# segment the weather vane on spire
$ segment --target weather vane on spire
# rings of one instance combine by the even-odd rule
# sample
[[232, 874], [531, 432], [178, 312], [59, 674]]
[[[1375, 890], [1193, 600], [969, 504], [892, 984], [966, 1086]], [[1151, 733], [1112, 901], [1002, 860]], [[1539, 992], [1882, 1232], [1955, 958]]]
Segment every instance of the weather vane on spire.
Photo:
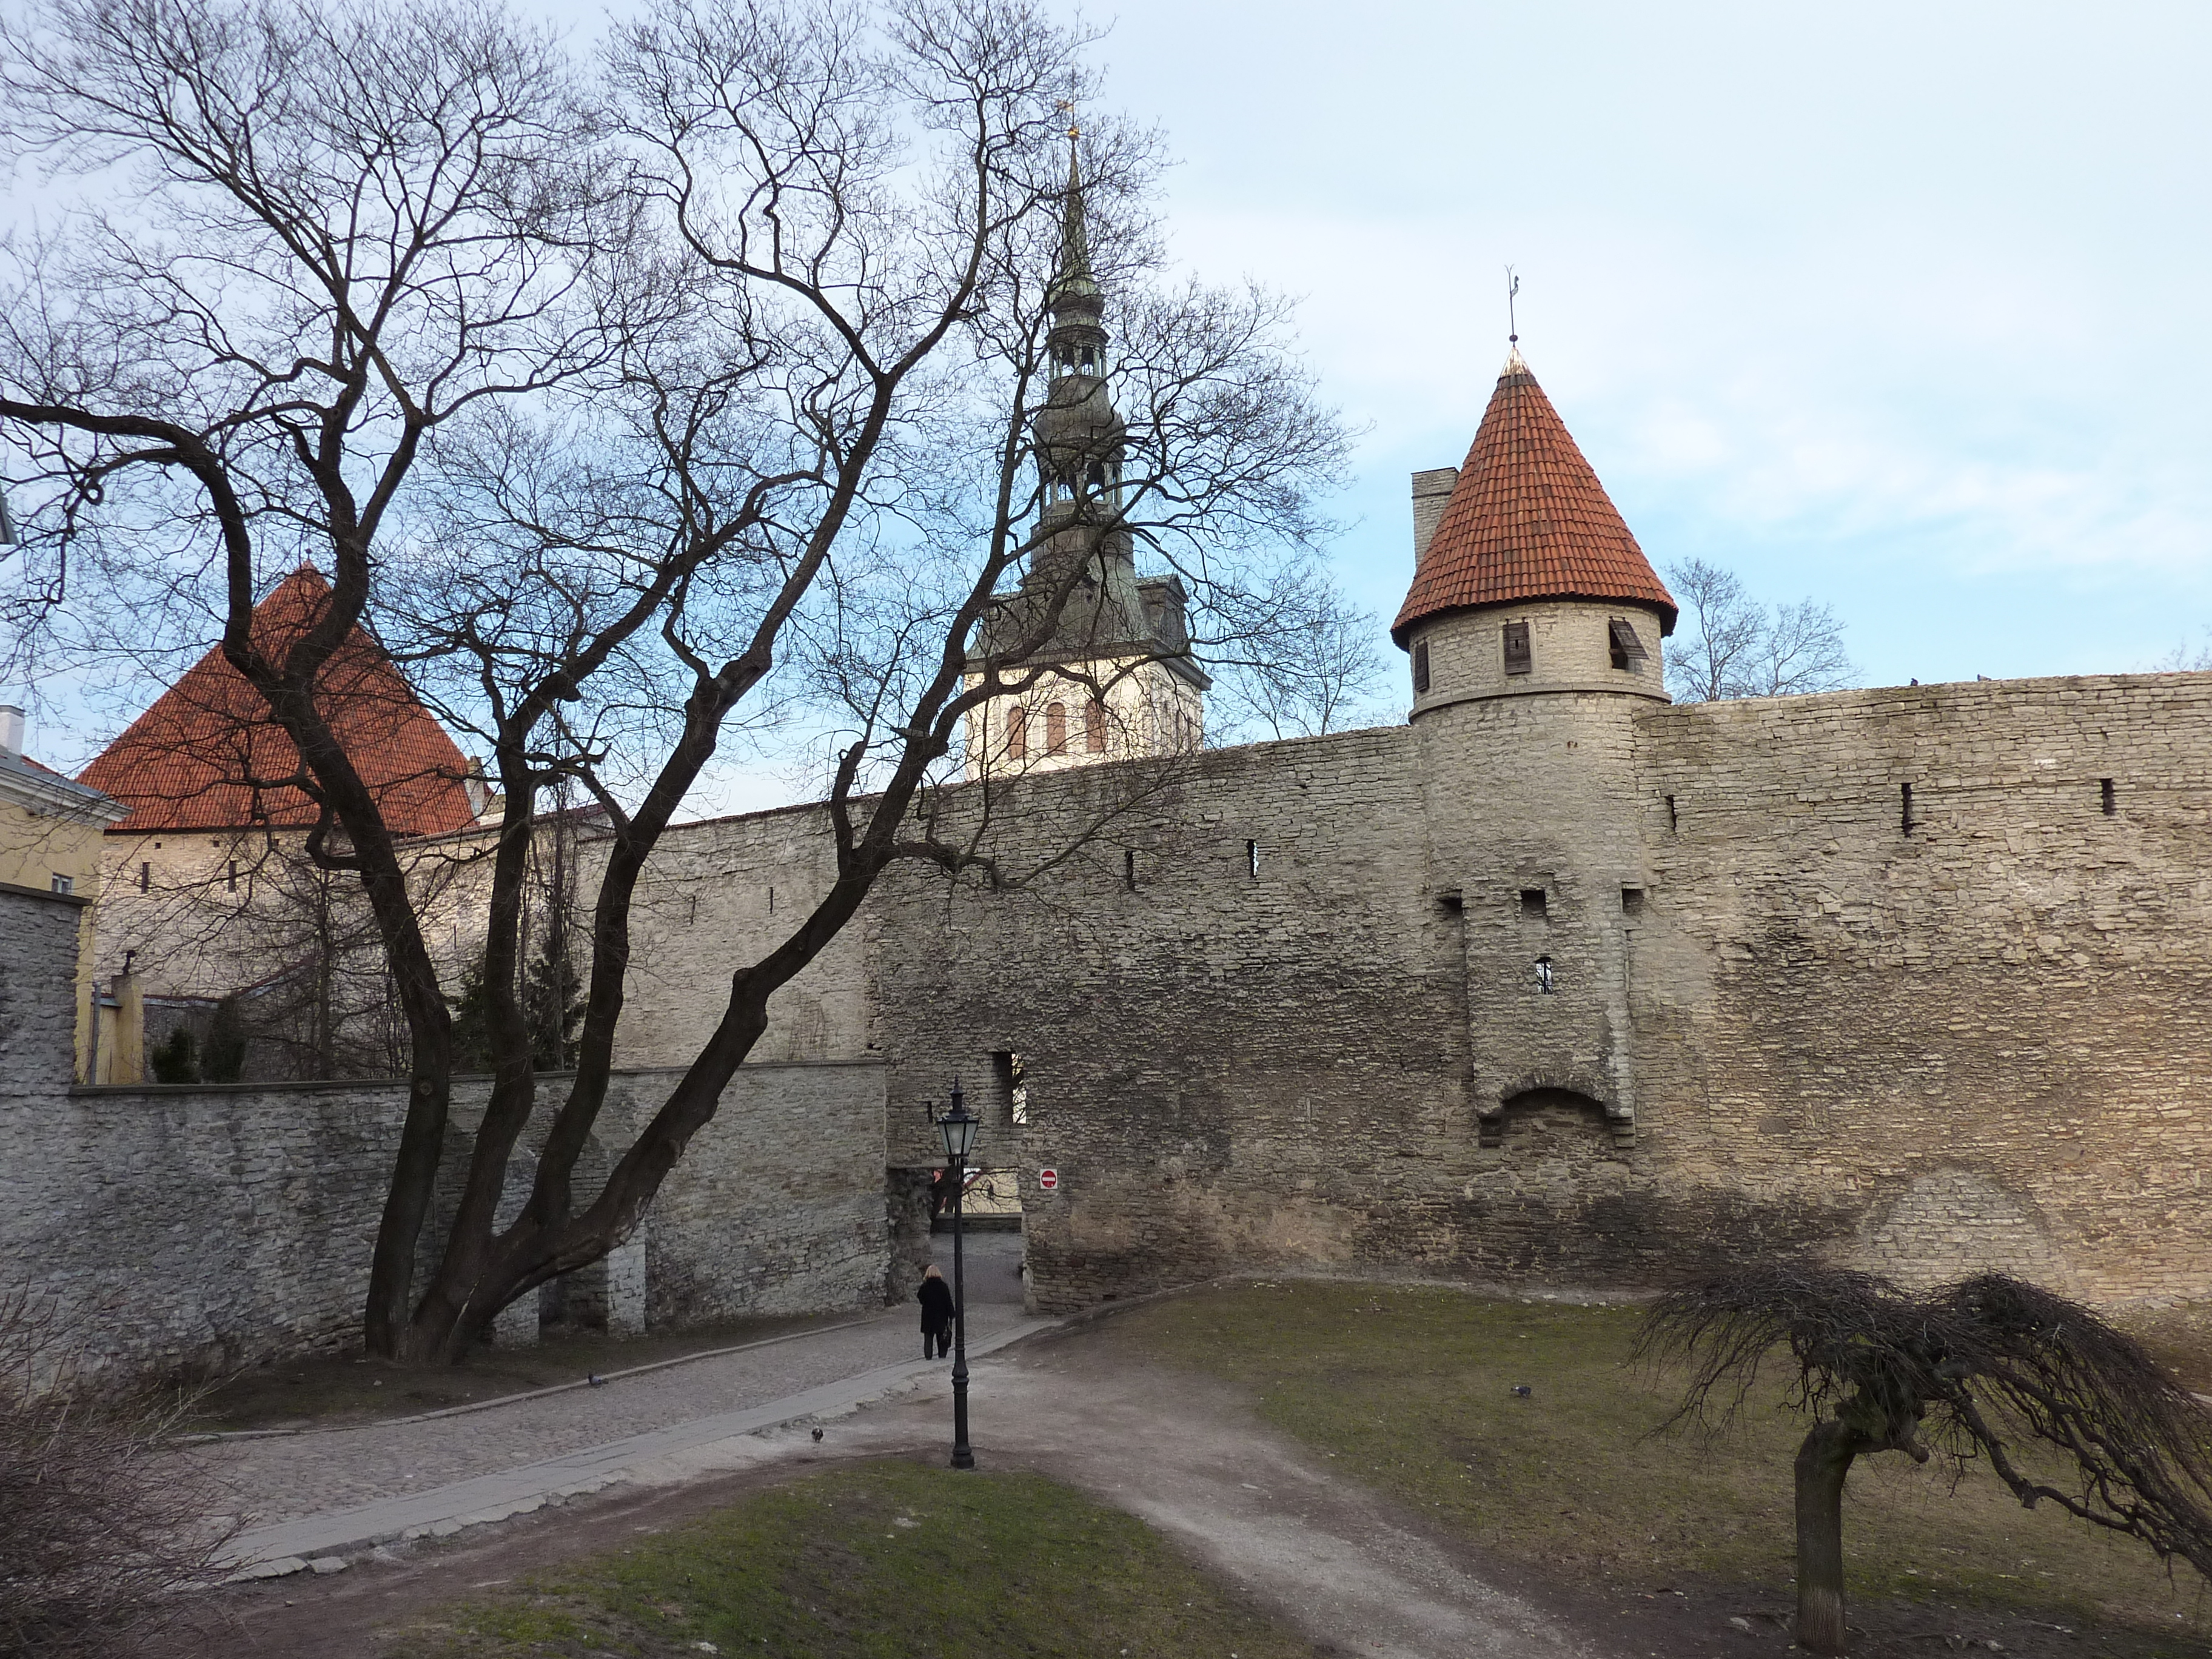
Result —
[[1509, 344], [1517, 345], [1517, 320], [1515, 303], [1521, 283], [1513, 266], [1509, 264], [1504, 268], [1509, 279], [1508, 295], [1509, 314]]

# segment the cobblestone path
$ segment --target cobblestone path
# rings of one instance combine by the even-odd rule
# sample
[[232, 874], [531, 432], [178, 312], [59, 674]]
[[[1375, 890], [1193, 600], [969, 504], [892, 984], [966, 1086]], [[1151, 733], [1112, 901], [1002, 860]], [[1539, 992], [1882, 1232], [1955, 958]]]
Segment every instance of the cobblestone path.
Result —
[[[814, 1387], [920, 1356], [918, 1315], [902, 1306], [855, 1325], [803, 1334], [724, 1356], [451, 1417], [204, 1443], [191, 1451], [226, 1486], [242, 1524], [252, 1528], [317, 1515], [486, 1474], [713, 1414], [768, 1404]], [[988, 1234], [969, 1240], [968, 1327], [972, 1340], [1004, 1329], [1020, 1316], [1019, 1237]]]

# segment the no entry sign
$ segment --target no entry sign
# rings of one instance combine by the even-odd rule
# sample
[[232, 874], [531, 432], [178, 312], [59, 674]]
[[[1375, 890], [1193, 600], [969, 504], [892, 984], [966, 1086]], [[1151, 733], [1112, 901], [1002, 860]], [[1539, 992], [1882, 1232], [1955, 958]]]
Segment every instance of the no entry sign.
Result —
[[1048, 1192], [1056, 1190], [1059, 1183], [1059, 1176], [1055, 1168], [1042, 1168], [1038, 1173], [1038, 1185], [1042, 1190]]

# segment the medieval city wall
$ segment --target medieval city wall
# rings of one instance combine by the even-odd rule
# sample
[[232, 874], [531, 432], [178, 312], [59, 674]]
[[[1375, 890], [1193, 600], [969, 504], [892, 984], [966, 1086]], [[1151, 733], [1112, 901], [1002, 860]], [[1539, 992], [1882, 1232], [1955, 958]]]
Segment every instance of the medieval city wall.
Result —
[[[1430, 724], [1206, 755], [1180, 788], [1024, 890], [996, 894], [908, 872], [886, 883], [873, 939], [894, 1164], [927, 1157], [925, 1101], [958, 1070], [987, 1107], [986, 1161], [1021, 1165], [1035, 1294], [1054, 1308], [1237, 1267], [1286, 1265], [1650, 1284], [1703, 1261], [1801, 1249], [1922, 1279], [2001, 1267], [2106, 1303], [2203, 1295], [2212, 1259], [2201, 1170], [2212, 1152], [2212, 677], [2181, 675], [1950, 685], [1686, 707], [1583, 696], [1484, 714], [1455, 774]], [[1097, 814], [1120, 768], [1041, 779], [1006, 833], [1032, 855]], [[1030, 1121], [1018, 1126], [993, 1079], [1018, 1054]], [[1529, 973], [1536, 953], [1556, 954], [1564, 983], [1546, 994]], [[1549, 913], [1533, 921], [1519, 902], [1531, 884], [1548, 890]]]
[[[640, 884], [633, 919], [633, 954], [616, 1058], [626, 1066], [688, 1064], [712, 1033], [726, 1008], [732, 974], [780, 944], [828, 890], [836, 876], [836, 854], [826, 809], [811, 805], [680, 825], [667, 831]], [[878, 1053], [866, 955], [872, 925], [865, 913], [769, 1001], [769, 1027], [752, 1052], [757, 1061], [793, 1061], [866, 1058]]]
[[[28, 1287], [64, 1310], [90, 1343], [92, 1361], [127, 1370], [216, 1366], [356, 1341], [374, 1234], [404, 1110], [404, 1085], [383, 1083], [70, 1089], [70, 1046], [76, 906], [43, 895], [0, 890], [0, 1288]], [[865, 1064], [747, 1066], [668, 1181], [647, 1220], [647, 1315], [655, 1324], [877, 1305], [889, 1261], [882, 1155], [883, 1069]], [[599, 1137], [611, 1147], [662, 1100], [672, 1073], [629, 1071], [617, 1077]], [[457, 1090], [455, 1122], [464, 1127], [482, 1107], [483, 1079], [464, 1079]], [[604, 1173], [608, 1153], [596, 1147], [581, 1173]], [[541, 1091], [550, 1103], [563, 1079], [547, 1078]]]
[[1920, 1280], [1984, 1264], [2016, 1270], [2099, 1302], [2204, 1296], [2212, 1283], [2212, 675], [2173, 674], [1948, 684], [1652, 710], [1640, 720], [1643, 811], [1655, 883], [1635, 939], [1640, 1158], [1674, 1192], [1723, 1194], [1735, 1247], [1814, 1240], [1834, 1255]]

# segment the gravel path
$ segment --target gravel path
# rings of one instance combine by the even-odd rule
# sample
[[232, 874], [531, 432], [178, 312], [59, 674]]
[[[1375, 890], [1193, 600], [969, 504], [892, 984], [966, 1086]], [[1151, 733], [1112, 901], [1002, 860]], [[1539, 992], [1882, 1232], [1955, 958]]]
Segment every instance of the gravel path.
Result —
[[[532, 1463], [697, 1419], [759, 1406], [921, 1355], [917, 1313], [902, 1306], [854, 1326], [783, 1339], [727, 1355], [452, 1417], [201, 1444], [191, 1454], [222, 1481], [242, 1523], [252, 1528], [325, 1513]], [[973, 1339], [1003, 1330], [1020, 1318], [1019, 1237], [987, 1233], [968, 1243], [968, 1327]]]

